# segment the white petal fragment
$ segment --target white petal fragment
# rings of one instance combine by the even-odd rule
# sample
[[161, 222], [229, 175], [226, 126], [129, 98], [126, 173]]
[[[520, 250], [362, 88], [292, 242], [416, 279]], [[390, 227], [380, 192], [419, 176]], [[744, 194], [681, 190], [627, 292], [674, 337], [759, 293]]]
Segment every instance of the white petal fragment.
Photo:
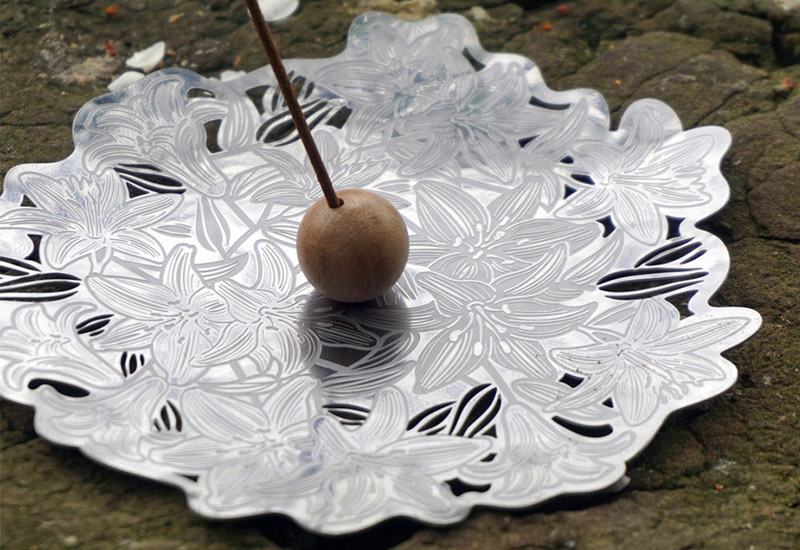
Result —
[[139, 69], [147, 73], [153, 70], [162, 60], [166, 52], [166, 45], [164, 41], [159, 41], [146, 49], [136, 52], [126, 61], [126, 66], [136, 69]]
[[110, 91], [115, 92], [126, 88], [141, 80], [145, 75], [136, 71], [127, 71], [110, 83], [107, 87]]
[[265, 18], [268, 22], [277, 21], [288, 18], [289, 17], [296, 12], [299, 6], [299, 0], [259, 0], [258, 3], [260, 9]]

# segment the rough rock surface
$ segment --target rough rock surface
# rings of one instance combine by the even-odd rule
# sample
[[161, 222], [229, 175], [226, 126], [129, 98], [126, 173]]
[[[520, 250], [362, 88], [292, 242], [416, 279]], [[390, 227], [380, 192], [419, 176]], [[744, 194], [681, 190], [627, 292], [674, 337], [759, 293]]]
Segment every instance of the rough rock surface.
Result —
[[[796, 0], [576, 1], [557, 11], [558, 3], [485, 1], [478, 5], [472, 0], [437, 0], [439, 10], [480, 16], [476, 26], [487, 49], [520, 53], [535, 60], [552, 88], [590, 87], [603, 92], [617, 120], [626, 106], [639, 97], [654, 97], [670, 103], [688, 127], [713, 123], [728, 128], [735, 139], [722, 167], [733, 191], [730, 205], [706, 225], [727, 243], [732, 258], [730, 278], [715, 299], [718, 304], [754, 307], [765, 319], [758, 335], [726, 354], [740, 369], [740, 380], [731, 390], [708, 403], [674, 414], [644, 453], [629, 464], [630, 486], [620, 494], [563, 498], [523, 512], [476, 510], [467, 521], [449, 528], [435, 529], [396, 519], [363, 533], [337, 540], [311, 536], [283, 517], [268, 517], [226, 522], [211, 522], [191, 514], [180, 491], [98, 467], [75, 450], [56, 447], [36, 437], [29, 408], [2, 402], [0, 545], [7, 550], [81, 547], [96, 549], [350, 548], [637, 549], [800, 549], [800, 99], [800, 35], [800, 7]], [[2, 85], [0, 89], [0, 175], [18, 163], [59, 161], [72, 151], [70, 120], [81, 105], [100, 93], [132, 52], [164, 39], [170, 51], [165, 65], [186, 67], [213, 75], [222, 68], [252, 69], [265, 63], [242, 3], [231, 0], [138, 0], [121, 3], [116, 17], [105, 15], [110, 2], [94, 0], [5, 0], [0, 15]], [[299, 15], [275, 27], [277, 38], [286, 57], [327, 57], [341, 50], [351, 18], [340, 0], [306, 0]], [[112, 42], [118, 56], [106, 56], [105, 40]]]

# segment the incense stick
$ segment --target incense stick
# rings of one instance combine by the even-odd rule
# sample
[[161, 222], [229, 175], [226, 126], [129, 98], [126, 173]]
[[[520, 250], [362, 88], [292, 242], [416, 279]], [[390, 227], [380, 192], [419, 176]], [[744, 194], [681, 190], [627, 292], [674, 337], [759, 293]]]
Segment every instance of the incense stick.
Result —
[[323, 161], [314, 141], [309, 127], [297, 99], [296, 94], [281, 59], [278, 49], [268, 25], [258, 5], [257, 0], [245, 0], [254, 24], [278, 83], [283, 96], [321, 188], [330, 208], [337, 208], [342, 204], [342, 200], [337, 196]]

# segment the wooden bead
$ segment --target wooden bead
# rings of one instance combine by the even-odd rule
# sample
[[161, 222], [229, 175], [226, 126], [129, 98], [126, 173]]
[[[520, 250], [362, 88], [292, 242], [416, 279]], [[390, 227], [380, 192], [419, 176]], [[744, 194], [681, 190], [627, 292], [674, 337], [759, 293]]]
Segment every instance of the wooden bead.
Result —
[[367, 301], [378, 297], [390, 289], [402, 274], [408, 258], [409, 240], [405, 222], [397, 210], [383, 197], [365, 190], [348, 189], [336, 192], [344, 203], [337, 208], [330, 208], [324, 199], [315, 203], [305, 215], [299, 228], [297, 239], [297, 250], [300, 266], [309, 281], [319, 292], [337, 301], [353, 303]]

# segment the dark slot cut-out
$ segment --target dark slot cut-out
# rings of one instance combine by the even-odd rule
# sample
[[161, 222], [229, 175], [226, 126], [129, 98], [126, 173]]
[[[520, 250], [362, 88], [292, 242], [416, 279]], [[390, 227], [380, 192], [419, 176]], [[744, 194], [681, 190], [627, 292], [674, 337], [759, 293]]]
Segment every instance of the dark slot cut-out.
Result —
[[37, 378], [30, 381], [27, 388], [34, 390], [44, 385], [50, 386], [51, 387], [61, 394], [68, 397], [80, 398], [89, 396], [90, 392], [78, 386], [59, 381], [43, 378]]
[[673, 262], [685, 257], [690, 253], [701, 247], [703, 243], [697, 242], [691, 242], [668, 252], [665, 252], [645, 263], [648, 265], [661, 265]]
[[451, 423], [450, 434], [465, 437], [473, 437], [478, 434], [492, 422], [500, 410], [502, 403], [502, 399], [497, 389], [487, 384], [483, 384], [469, 391], [462, 399], [454, 415]]
[[567, 385], [572, 388], [575, 388], [581, 384], [585, 380], [584, 378], [567, 373], [566, 373], [559, 379], [559, 383], [560, 382]]
[[596, 220], [603, 228], [603, 232], [602, 237], [606, 238], [612, 234], [616, 229], [616, 227], [613, 222], [611, 216], [606, 216], [606, 217]]
[[631, 300], [651, 297], [659, 295], [670, 295], [687, 287], [699, 284], [709, 273], [698, 267], [680, 267], [702, 256], [705, 252], [701, 243], [690, 237], [677, 239], [646, 254], [637, 261], [633, 269], [620, 270], [602, 277], [598, 282], [599, 288], [608, 293], [611, 298], [621, 300]]
[[168, 399], [166, 403], [161, 409], [158, 416], [153, 420], [153, 424], [157, 431], [162, 432], [181, 432], [183, 427], [183, 422], [181, 414], [175, 404]]
[[[651, 268], [642, 268], [631, 270], [623, 270], [611, 273], [601, 278], [597, 283], [601, 285], [608, 282], [630, 277], [636, 277], [648, 275], [673, 274], [679, 274], [683, 273], [692, 274], [700, 273], [697, 268], [683, 268], [661, 267], [653, 267]], [[651, 279], [656, 283], [665, 279]]]
[[200, 476], [188, 474], [179, 474], [180, 476], [185, 478], [191, 481], [196, 483], [198, 481], [199, 477]]
[[563, 198], [566, 199], [570, 196], [576, 192], [576, 189], [568, 185], [564, 185], [564, 193]]
[[481, 392], [489, 386], [489, 384], [483, 384], [473, 388], [466, 393], [462, 398], [459, 404], [455, 414], [455, 418], [458, 419], [464, 411], [470, 400]]
[[699, 258], [704, 255], [707, 251], [703, 249], [693, 254], [687, 258], [681, 261], [680, 264], [683, 265], [691, 262]]
[[568, 155], [560, 160], [559, 162], [563, 164], [573, 164], [574, 162], [574, 158]]
[[343, 404], [330, 404], [328, 405], [323, 405], [324, 409], [341, 420], [358, 424], [364, 423], [370, 412], [367, 408]]
[[419, 431], [424, 431], [429, 430], [433, 428], [442, 422], [447, 418], [451, 411], [450, 409], [445, 409], [445, 410], [434, 416], [427, 422], [419, 428]]
[[175, 430], [179, 432], [182, 431], [182, 423], [183, 425], [182, 417], [177, 408], [172, 401], [167, 400], [167, 404], [173, 412], [175, 420]]
[[41, 272], [40, 268], [34, 264], [13, 258], [7, 257], [0, 257], [0, 276], [18, 276], [27, 275], [33, 272]]
[[[36, 273], [20, 277], [13, 280], [0, 283], [0, 291], [20, 285], [28, 285], [28, 283], [47, 283], [54, 288], [60, 288], [61, 284], [67, 285], [66, 288], [71, 289], [80, 284], [80, 279], [74, 275], [61, 273]], [[29, 290], [17, 290], [23, 292]], [[34, 289], [29, 291], [36, 291]]]
[[93, 316], [77, 324], [75, 328], [78, 334], [84, 334], [93, 332], [103, 328], [109, 324], [112, 314], [103, 314], [101, 315]]
[[644, 264], [653, 265], [652, 261], [658, 259], [662, 254], [676, 249], [688, 243], [692, 240], [692, 237], [686, 237], [670, 243], [669, 243], [650, 252], [638, 260], [634, 266], [637, 268]]
[[486, 492], [491, 488], [491, 484], [479, 485], [470, 484], [458, 478], [444, 481], [448, 484], [452, 493], [457, 497], [469, 492], [473, 492], [482, 493]]
[[73, 295], [77, 292], [76, 288], [80, 286], [81, 282], [79, 278], [69, 274], [55, 273], [34, 273], [27, 275], [15, 277], [11, 280], [0, 283], [0, 301], [43, 302], [61, 300]]
[[460, 399], [457, 408], [453, 408], [455, 402], [447, 402], [429, 408], [414, 416], [407, 425], [407, 429], [428, 435], [433, 435], [446, 431], [450, 435], [470, 438], [479, 435], [488, 435], [496, 437], [496, 432], [493, 423], [502, 406], [502, 399], [497, 389], [489, 384], [483, 384], [471, 389]]
[[31, 241], [33, 246], [32, 251], [23, 259], [32, 261], [37, 263], [41, 263], [40, 250], [40, 246], [42, 238], [42, 235], [34, 234], [28, 234], [27, 236]]
[[552, 420], [559, 425], [572, 432], [586, 437], [595, 438], [599, 438], [608, 436], [613, 432], [613, 428], [610, 424], [596, 425], [589, 425], [575, 422], [559, 416], [554, 416]]
[[353, 112], [351, 108], [344, 106], [339, 109], [330, 117], [326, 123], [327, 125], [338, 128], [338, 129], [342, 129], [349, 118]]
[[431, 407], [423, 411], [411, 418], [407, 426], [407, 430], [412, 430], [426, 418], [445, 408], [450, 407], [455, 402], [451, 401], [442, 404]]
[[[495, 401], [497, 394], [497, 388], [482, 396], [471, 410], [466, 422], [462, 427], [455, 435], [469, 437], [473, 437], [479, 434], [481, 430], [490, 424], [501, 408], [502, 400], [499, 396]], [[479, 423], [477, 421], [483, 416], [483, 418]], [[474, 428], [471, 425], [477, 423]], [[487, 414], [482, 414], [487, 411]]]
[[27, 195], [23, 195], [22, 198], [20, 205], [22, 207], [35, 207], [37, 206]]
[[608, 408], [614, 408], [614, 406], [612, 398], [609, 397], [609, 398], [602, 402], [602, 405]]
[[139, 367], [143, 367], [145, 362], [145, 358], [143, 354], [135, 355], [137, 354], [132, 354], [130, 361], [130, 366], [129, 370], [130, 374], [134, 374], [137, 371]]
[[482, 462], [489, 463], [494, 461], [497, 456], [497, 453], [491, 453], [479, 460]]
[[[308, 80], [302, 76], [295, 76], [294, 71], [287, 73], [298, 100], [307, 99], [313, 89], [313, 83], [309, 84], [309, 88], [304, 93], [303, 88]], [[283, 98], [280, 88], [276, 87], [273, 92], [271, 100], [271, 110], [276, 111], [280, 105]]]
[[[256, 132], [256, 140], [266, 143], [274, 143], [285, 139], [296, 132], [295, 124], [288, 111], [279, 114], [268, 119], [260, 125]], [[307, 120], [326, 106], [328, 102], [322, 101], [314, 101], [300, 106]], [[299, 139], [299, 135], [295, 137], [285, 144], [291, 143]], [[308, 125], [311, 126], [311, 120]]]
[[[310, 113], [309, 115], [309, 119], [308, 121], [309, 129], [313, 130], [323, 120], [327, 117], [331, 110], [332, 109], [328, 108], [327, 109], [320, 111], [316, 117], [312, 118]], [[326, 102], [320, 102], [321, 108], [328, 104]], [[295, 139], [299, 139], [299, 137]]]
[[158, 193], [184, 193], [186, 190], [183, 183], [174, 178], [164, 175], [162, 170], [156, 166], [145, 164], [120, 164], [113, 168], [125, 182], [129, 184], [129, 195], [131, 185], [135, 188]]
[[216, 97], [214, 93], [207, 89], [194, 87], [188, 90], [186, 94], [187, 98], [191, 99], [196, 98], [212, 98]]
[[122, 353], [120, 360], [120, 364], [122, 372], [125, 377], [131, 376], [145, 364], [145, 358], [143, 354], [130, 354], [126, 351]]
[[637, 293], [621, 295], [609, 295], [610, 298], [618, 300], [639, 300], [667, 294], [692, 286], [698, 284], [701, 280], [692, 281], [683, 283], [678, 283], [650, 291], [637, 292]]
[[569, 176], [576, 181], [589, 185], [595, 185], [594, 180], [587, 174], [574, 173]]
[[[702, 271], [692, 270], [691, 272], [683, 274], [678, 274], [657, 278], [636, 277], [632, 280], [613, 282], [598, 287], [605, 292], [616, 293], [627, 293], [637, 291], [655, 289], [665, 289], [665, 285], [670, 286], [676, 283], [680, 283], [691, 281], [693, 285], [709, 273]], [[638, 271], [631, 271], [627, 274], [636, 276], [641, 275]], [[615, 276], [621, 273], [625, 276], [625, 272], [618, 272], [609, 276]], [[676, 270], [668, 270], [667, 273], [673, 272]]]
[[128, 197], [132, 199], [141, 196], [149, 194], [149, 191], [135, 185], [128, 181], [125, 181], [126, 186], [128, 193]]
[[696, 294], [697, 290], [692, 290], [690, 291], [676, 294], [666, 297], [666, 300], [674, 306], [678, 311], [681, 319], [685, 319], [694, 315], [689, 307], [689, 303], [693, 296]]
[[535, 140], [538, 136], [538, 135], [528, 137], [519, 139], [518, 143], [521, 148], [523, 148], [530, 143]]
[[461, 52], [463, 56], [470, 64], [476, 72], [480, 71], [484, 69], [486, 65], [478, 61], [471, 53], [468, 48], [464, 48]]
[[676, 217], [670, 216], [666, 216], [667, 222], [667, 239], [675, 239], [681, 237], [680, 227], [685, 218]]
[[218, 136], [222, 121], [221, 118], [204, 123], [203, 125], [206, 135], [206, 139], [205, 146], [209, 153], [215, 153], [223, 151], [218, 142]]
[[251, 88], [245, 91], [245, 93], [252, 102], [256, 108], [259, 115], [263, 115], [265, 111], [264, 106], [264, 97], [266, 93], [269, 89], [269, 86], [256, 86], [258, 87]]
[[535, 96], [531, 96], [529, 103], [531, 105], [551, 110], [562, 111], [567, 109], [571, 107], [571, 104], [568, 103], [564, 104], [557, 104], [543, 101]]
[[169, 416], [166, 405], [162, 407], [160, 414], [161, 419], [163, 423], [163, 425], [167, 431], [170, 430], [171, 426]]

